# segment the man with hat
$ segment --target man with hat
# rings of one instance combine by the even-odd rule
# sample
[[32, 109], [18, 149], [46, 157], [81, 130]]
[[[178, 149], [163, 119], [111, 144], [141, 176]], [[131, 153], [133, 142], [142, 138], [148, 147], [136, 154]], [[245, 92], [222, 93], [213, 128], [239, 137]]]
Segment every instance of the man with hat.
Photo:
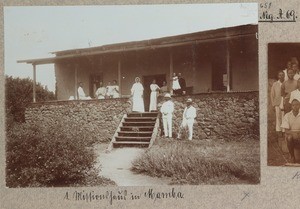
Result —
[[191, 140], [192, 140], [193, 136], [193, 128], [194, 120], [196, 117], [196, 110], [192, 105], [192, 100], [190, 97], [187, 101], [187, 106], [184, 110], [183, 114], [183, 118], [179, 131], [178, 135], [178, 139], [180, 139], [181, 135], [182, 129], [184, 129], [188, 128], [188, 135], [189, 133], [188, 139]]
[[292, 107], [292, 110], [286, 114], [285, 115], [282, 122], [281, 128], [284, 128], [285, 130], [285, 137], [287, 141], [287, 145], [291, 158], [291, 163], [295, 163], [295, 159], [294, 150], [295, 145], [300, 145], [300, 112], [299, 110], [300, 106], [300, 102], [298, 99], [294, 99], [291, 103]]
[[174, 109], [174, 104], [171, 99], [171, 95], [168, 93], [166, 93], [164, 97], [166, 100], [162, 105], [160, 111], [162, 114], [163, 125], [165, 137], [173, 138], [172, 137], [172, 116]]

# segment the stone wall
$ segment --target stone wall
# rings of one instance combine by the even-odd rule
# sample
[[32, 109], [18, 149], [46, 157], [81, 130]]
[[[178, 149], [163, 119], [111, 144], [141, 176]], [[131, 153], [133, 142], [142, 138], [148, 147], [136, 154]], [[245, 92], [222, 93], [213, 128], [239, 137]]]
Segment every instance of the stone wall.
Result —
[[[175, 110], [173, 118], [174, 134], [178, 133], [178, 129], [181, 123], [183, 111], [186, 106], [186, 101], [189, 97], [193, 99], [193, 105], [197, 111], [197, 117], [194, 126], [194, 139], [214, 139], [235, 140], [242, 139], [245, 135], [255, 136], [257, 139], [259, 135], [259, 111], [258, 92], [235, 92], [225, 93], [209, 93], [180, 97], [172, 97], [175, 106]], [[162, 101], [158, 104], [161, 105]]]
[[[215, 139], [219, 138], [229, 140], [242, 138], [246, 135], [259, 136], [259, 115], [258, 92], [251, 92], [223, 93], [207, 93], [189, 96], [194, 100], [194, 105], [197, 110], [197, 115], [196, 122], [194, 126], [194, 139]], [[25, 111], [26, 122], [30, 123], [37, 122], [49, 127], [58, 120], [62, 120], [67, 123], [74, 123], [80, 127], [84, 126], [89, 128], [91, 134], [95, 134], [102, 141], [110, 140], [114, 133], [122, 117], [125, 113], [130, 111], [131, 105], [125, 97], [121, 99], [117, 99], [77, 101], [61, 101], [38, 103], [33, 104]], [[175, 137], [182, 119], [182, 115], [188, 95], [183, 97], [173, 97], [175, 108], [173, 121], [174, 127], [174, 135]]]
[[34, 103], [27, 109], [26, 108], [25, 115], [26, 122], [31, 123], [39, 123], [51, 127], [51, 125], [59, 121], [63, 121], [63, 123], [75, 123], [79, 128], [84, 127], [90, 131], [89, 134], [93, 134], [101, 141], [105, 141], [110, 140], [114, 133], [121, 120], [123, 115], [126, 114], [126, 111], [130, 111], [130, 103], [128, 103], [128, 99], [123, 98], [121, 99], [91, 100], [57, 101], [52, 102]]

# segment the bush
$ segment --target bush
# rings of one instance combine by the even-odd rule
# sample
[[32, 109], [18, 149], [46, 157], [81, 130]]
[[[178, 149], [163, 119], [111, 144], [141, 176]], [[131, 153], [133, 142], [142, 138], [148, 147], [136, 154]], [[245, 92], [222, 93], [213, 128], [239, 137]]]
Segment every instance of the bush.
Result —
[[[17, 122], [25, 122], [25, 117], [24, 115], [26, 107], [32, 102], [33, 94], [33, 81], [28, 78], [20, 79], [22, 78], [14, 78], [10, 76], [6, 76], [5, 81], [5, 97], [6, 113], [7, 117], [11, 117]], [[55, 99], [54, 93], [49, 91], [43, 87], [40, 83], [36, 83], [36, 101], [46, 101]], [[9, 123], [6, 124], [10, 125]]]
[[86, 183], [86, 176], [91, 174], [97, 178], [97, 171], [93, 167], [96, 157], [90, 145], [85, 133], [81, 131], [77, 131], [77, 127], [68, 126], [62, 123], [58, 123], [52, 127], [43, 127], [37, 124], [31, 125], [25, 123], [23, 124], [17, 124], [7, 131], [6, 146], [6, 166], [7, 187], [18, 187], [53, 186], [58, 186], [81, 185]]
[[241, 142], [235, 142], [193, 141], [171, 141], [159, 140], [156, 145], [155, 145], [144, 153], [138, 159], [133, 162], [132, 170], [138, 173], [144, 173], [151, 176], [162, 177], [162, 176], [171, 177], [174, 184], [223, 184], [246, 183], [259, 183], [260, 167], [259, 142], [253, 140]]

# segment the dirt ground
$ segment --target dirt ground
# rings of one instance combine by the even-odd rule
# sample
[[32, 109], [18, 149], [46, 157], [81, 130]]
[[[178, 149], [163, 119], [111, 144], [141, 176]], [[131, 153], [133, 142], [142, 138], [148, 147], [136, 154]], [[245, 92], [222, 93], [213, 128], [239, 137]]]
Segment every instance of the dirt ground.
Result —
[[171, 180], [167, 178], [156, 178], [140, 174], [135, 174], [130, 170], [131, 166], [131, 162], [147, 149], [143, 148], [121, 148], [113, 149], [111, 152], [107, 153], [105, 151], [108, 145], [109, 144], [100, 144], [95, 146], [95, 150], [98, 155], [97, 164], [96, 166], [101, 168], [100, 175], [107, 178], [112, 180], [119, 186], [151, 186], [168, 185]]

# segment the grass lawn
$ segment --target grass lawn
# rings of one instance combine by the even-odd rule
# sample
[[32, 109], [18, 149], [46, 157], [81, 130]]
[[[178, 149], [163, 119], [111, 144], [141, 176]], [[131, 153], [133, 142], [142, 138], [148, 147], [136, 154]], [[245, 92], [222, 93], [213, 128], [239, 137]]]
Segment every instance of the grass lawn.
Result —
[[194, 141], [158, 138], [152, 147], [133, 162], [132, 171], [139, 173], [143, 173], [152, 176], [160, 177], [164, 176], [172, 178], [172, 184], [190, 184], [194, 185], [203, 184], [258, 184], [260, 180], [260, 159], [259, 140], [248, 137], [244, 137], [243, 140], [226, 142], [219, 140], [214, 141], [210, 140], [192, 140]]

